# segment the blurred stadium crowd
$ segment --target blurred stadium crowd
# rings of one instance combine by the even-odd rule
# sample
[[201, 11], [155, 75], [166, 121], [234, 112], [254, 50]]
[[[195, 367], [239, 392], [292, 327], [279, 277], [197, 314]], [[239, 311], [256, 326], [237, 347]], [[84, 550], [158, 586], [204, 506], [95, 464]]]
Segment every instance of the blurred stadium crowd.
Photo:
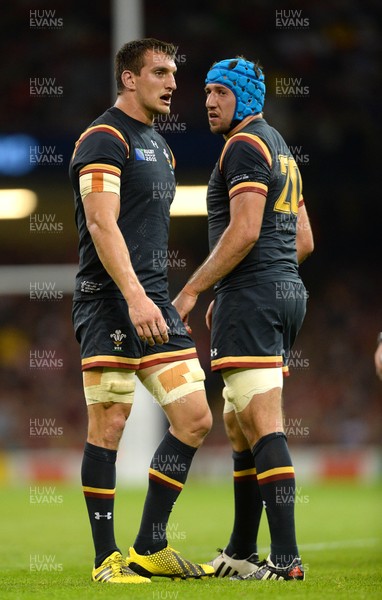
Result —
[[[353, 447], [381, 443], [382, 388], [374, 373], [373, 355], [378, 331], [382, 329], [381, 298], [380, 236], [381, 208], [376, 180], [379, 169], [379, 138], [375, 127], [380, 113], [378, 94], [382, 71], [378, 59], [381, 43], [377, 23], [377, 1], [337, 0], [310, 3], [294, 2], [284, 10], [300, 10], [305, 25], [277, 26], [277, 3], [262, 0], [171, 3], [145, 0], [145, 35], [171, 41], [178, 47], [179, 71], [173, 113], [185, 126], [182, 132], [170, 129], [165, 135], [177, 158], [178, 182], [206, 184], [223, 142], [208, 132], [204, 106], [204, 76], [212, 61], [242, 53], [249, 59], [259, 58], [265, 69], [267, 88], [265, 118], [284, 134], [302, 170], [305, 197], [316, 239], [316, 252], [300, 269], [309, 293], [307, 318], [291, 359], [291, 376], [285, 383], [286, 427], [292, 423], [296, 426], [289, 439], [292, 444], [340, 444]], [[26, 132], [63, 149], [65, 164], [54, 171], [41, 167], [24, 178], [0, 177], [0, 187], [31, 187], [49, 181], [53, 213], [56, 190], [66, 194], [68, 208], [73, 201], [66, 173], [71, 149], [80, 132], [111, 103], [111, 31], [110, 2], [95, 3], [58, 0], [50, 3], [64, 24], [58, 29], [32, 30], [29, 20], [29, 9], [46, 9], [45, 3], [19, 1], [3, 8], [5, 27], [1, 41], [3, 54], [10, 57], [2, 69], [6, 92], [0, 97], [3, 133]], [[38, 302], [26, 296], [0, 296], [0, 449], [49, 446], [82, 447], [86, 425], [78, 351], [71, 324], [71, 298]], [[172, 297], [207, 253], [206, 219], [173, 220], [170, 246], [183, 260], [184, 268], [170, 267], [169, 274]], [[216, 422], [206, 444], [225, 444], [220, 414], [222, 406], [220, 376], [209, 372], [209, 339], [203, 316], [212, 295], [206, 294], [192, 317], [193, 332], [207, 376], [207, 391]], [[4, 235], [3, 263], [27, 262], [32, 254], [35, 263], [76, 262], [76, 241], [57, 235], [57, 257], [50, 244], [48, 257], [40, 238], [37, 250], [32, 248], [37, 239], [25, 236], [25, 243], [15, 253]], [[64, 89], [63, 98], [31, 98], [29, 78], [54, 76]], [[30, 433], [31, 420], [51, 418], [66, 435], [34, 438]], [[31, 367], [31, 352], [54, 352], [51, 367]], [[300, 82], [306, 93], [279, 93], [280, 85], [293, 79]]]

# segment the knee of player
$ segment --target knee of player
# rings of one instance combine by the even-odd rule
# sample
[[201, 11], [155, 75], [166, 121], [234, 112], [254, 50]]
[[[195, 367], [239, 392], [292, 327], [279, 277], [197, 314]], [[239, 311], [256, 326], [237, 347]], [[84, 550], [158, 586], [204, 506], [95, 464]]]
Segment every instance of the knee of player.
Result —
[[205, 413], [204, 414], [199, 421], [198, 426], [198, 430], [201, 436], [205, 437], [210, 431], [212, 427], [213, 423], [213, 419], [212, 414], [209, 408], [205, 411]]
[[187, 433], [192, 436], [200, 443], [201, 443], [211, 430], [213, 422], [212, 414], [208, 406], [207, 406], [204, 411], [194, 415], [194, 418], [189, 419], [185, 427], [187, 429]]
[[234, 409], [228, 411], [230, 412], [224, 412], [223, 417], [225, 429], [226, 434], [233, 447], [236, 449], [244, 449], [247, 447], [247, 443], [246, 439], [238, 422], [236, 416]]
[[[113, 414], [108, 415], [103, 425], [103, 429], [102, 436], [107, 443], [113, 443], [120, 440], [124, 430], [127, 418], [127, 416], [123, 410], [118, 411], [114, 411]], [[115, 409], [115, 405], [113, 408]]]
[[89, 413], [88, 436], [88, 441], [92, 444], [114, 450], [118, 449], [119, 442], [123, 433], [128, 414], [121, 411], [115, 412], [115, 405], [111, 408], [104, 404], [95, 411], [90, 409]]

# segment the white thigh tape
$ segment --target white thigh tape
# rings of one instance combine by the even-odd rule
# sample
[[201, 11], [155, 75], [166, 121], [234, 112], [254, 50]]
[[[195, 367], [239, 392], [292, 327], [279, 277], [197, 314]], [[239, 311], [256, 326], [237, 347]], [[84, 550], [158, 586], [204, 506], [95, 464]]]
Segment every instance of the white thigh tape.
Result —
[[168, 363], [160, 369], [151, 374], [141, 381], [146, 388], [154, 397], [161, 406], [168, 404], [182, 397], [195, 391], [204, 390], [204, 385], [205, 375], [198, 359], [194, 358], [183, 361], [177, 361], [173, 363]]
[[135, 375], [133, 371], [122, 369], [103, 368], [102, 373], [98, 370], [93, 372], [91, 369], [83, 372], [83, 377], [85, 398], [88, 405], [92, 404], [113, 402], [128, 403], [133, 403], [135, 386]]
[[276, 368], [246, 369], [232, 369], [226, 370], [222, 373], [225, 384], [223, 391], [223, 396], [225, 400], [224, 412], [229, 412], [233, 410], [240, 413], [248, 405], [254, 395], [261, 394], [278, 387], [282, 389], [283, 385], [283, 376], [281, 367]]

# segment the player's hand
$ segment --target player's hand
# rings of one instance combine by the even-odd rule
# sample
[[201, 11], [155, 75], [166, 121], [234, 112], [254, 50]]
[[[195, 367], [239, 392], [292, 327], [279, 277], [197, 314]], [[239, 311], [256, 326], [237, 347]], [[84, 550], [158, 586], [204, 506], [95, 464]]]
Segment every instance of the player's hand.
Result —
[[208, 329], [211, 330], [212, 322], [212, 315], [214, 303], [214, 299], [209, 305], [208, 309], [207, 310], [205, 318], [206, 324]]
[[199, 296], [194, 294], [187, 292], [184, 287], [181, 291], [173, 301], [172, 303], [178, 312], [182, 320], [186, 327], [189, 327], [188, 322], [188, 318], [189, 314], [194, 307]]
[[168, 327], [159, 308], [155, 304], [154, 302], [145, 295], [143, 295], [133, 304], [129, 304], [128, 310], [130, 318], [142, 342], [146, 342], [151, 346], [168, 342], [169, 338], [168, 333]]

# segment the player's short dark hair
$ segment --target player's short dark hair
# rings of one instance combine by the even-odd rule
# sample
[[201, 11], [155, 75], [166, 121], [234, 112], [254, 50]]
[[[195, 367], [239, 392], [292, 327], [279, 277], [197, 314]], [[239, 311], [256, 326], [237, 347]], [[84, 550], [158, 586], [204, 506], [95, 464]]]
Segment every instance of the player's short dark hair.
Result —
[[132, 41], [124, 44], [118, 52], [115, 58], [115, 74], [118, 93], [122, 92], [124, 88], [121, 78], [122, 73], [126, 70], [132, 71], [135, 75], [139, 75], [145, 61], [145, 55], [148, 50], [152, 50], [159, 53], [167, 55], [175, 60], [176, 49], [174, 45], [171, 43], [161, 41], [154, 38], [144, 38], [144, 39]]
[[[253, 63], [255, 73], [258, 78], [263, 71], [263, 68], [258, 59], [252, 61], [249, 61]], [[238, 61], [234, 60], [229, 66], [230, 69], [234, 69], [237, 64]], [[235, 57], [238, 59], [243, 59], [243, 60], [247, 61], [250, 60], [244, 57], [245, 56], [238, 55]]]

